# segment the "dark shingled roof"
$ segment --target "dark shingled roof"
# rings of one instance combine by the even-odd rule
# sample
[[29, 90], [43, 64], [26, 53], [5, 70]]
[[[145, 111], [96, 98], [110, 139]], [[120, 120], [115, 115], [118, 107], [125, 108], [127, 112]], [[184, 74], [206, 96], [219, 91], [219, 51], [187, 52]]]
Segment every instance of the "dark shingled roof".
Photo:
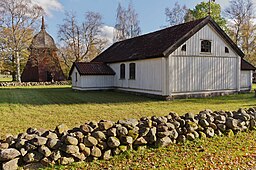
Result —
[[44, 17], [42, 17], [42, 24], [40, 32], [34, 36], [32, 42], [30, 46], [30, 49], [34, 48], [38, 49], [43, 48], [53, 49], [57, 49], [57, 48], [55, 44], [54, 39], [46, 32], [44, 22]]
[[245, 60], [243, 59], [241, 59], [241, 70], [256, 70], [256, 68], [251, 64]]
[[115, 72], [106, 64], [98, 62], [74, 62], [70, 71], [69, 75], [71, 75], [72, 71], [73, 71], [74, 67], [76, 67], [80, 75], [115, 75]]
[[207, 24], [210, 24], [230, 45], [242, 58], [244, 55], [243, 53], [224, 32], [213, 20], [210, 16], [197, 20], [182, 24], [167, 28], [154, 32], [136, 37], [115, 43], [103, 52], [92, 61], [95, 62], [99, 62], [110, 63], [126, 61], [137, 60], [152, 58], [162, 57], [167, 56], [170, 54], [191, 37], [203, 27]]

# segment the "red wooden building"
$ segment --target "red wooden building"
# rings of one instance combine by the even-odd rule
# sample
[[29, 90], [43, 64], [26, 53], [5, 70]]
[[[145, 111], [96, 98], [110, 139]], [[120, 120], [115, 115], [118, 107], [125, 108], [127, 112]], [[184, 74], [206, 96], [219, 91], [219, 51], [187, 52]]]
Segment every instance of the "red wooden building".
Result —
[[33, 37], [33, 39], [29, 49], [31, 53], [21, 76], [22, 83], [23, 82], [37, 82], [58, 81], [62, 81], [66, 79], [60, 66], [58, 58], [57, 53], [58, 50], [56, 46], [53, 38], [46, 32], [44, 22], [44, 18], [42, 18], [42, 22], [41, 31]]

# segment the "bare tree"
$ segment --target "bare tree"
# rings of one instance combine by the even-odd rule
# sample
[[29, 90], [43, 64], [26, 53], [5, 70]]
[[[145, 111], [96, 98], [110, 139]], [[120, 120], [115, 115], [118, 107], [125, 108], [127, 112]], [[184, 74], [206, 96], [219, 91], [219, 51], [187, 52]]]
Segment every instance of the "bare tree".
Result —
[[21, 76], [20, 71], [20, 63], [22, 59], [26, 56], [22, 55], [27, 53], [26, 51], [33, 37], [33, 31], [38, 20], [44, 13], [43, 9], [37, 5], [32, 5], [31, 0], [0, 0], [0, 6], [1, 22], [0, 31], [1, 37], [5, 37], [2, 42], [5, 46], [5, 53], [10, 52], [6, 56], [11, 60], [14, 70], [12, 70], [13, 76], [13, 80], [21, 81], [20, 76]]
[[123, 8], [120, 3], [118, 5], [117, 12], [115, 29], [114, 36], [114, 42], [123, 40], [129, 38], [135, 37], [141, 34], [141, 29], [139, 25], [138, 15], [135, 10], [131, 2], [130, 2], [127, 9]]
[[85, 42], [84, 40], [84, 42], [86, 49], [85, 54], [86, 52], [87, 58], [88, 62], [89, 61], [96, 57], [105, 47], [107, 40], [102, 37], [101, 36], [101, 28], [103, 25], [102, 21], [102, 17], [99, 13], [95, 12], [87, 12], [85, 17], [85, 21], [86, 22], [82, 23], [82, 29]]
[[128, 33], [126, 31], [126, 12], [124, 8], [122, 7], [120, 3], [119, 2], [117, 9], [116, 23], [115, 27], [114, 36], [114, 42], [121, 40], [127, 39], [126, 38]]
[[232, 0], [230, 1], [230, 5], [229, 7], [225, 9], [225, 14], [229, 21], [228, 25], [229, 29], [229, 33], [230, 35], [233, 39], [236, 44], [241, 47], [245, 54], [247, 59], [255, 64], [256, 64], [256, 58], [255, 60], [256, 54], [256, 26], [254, 20], [255, 19], [254, 6], [252, 0]]
[[128, 21], [127, 26], [127, 30], [129, 30], [130, 27], [130, 31], [128, 31], [128, 36], [131, 38], [140, 35], [141, 31], [141, 29], [139, 25], [138, 15], [135, 10], [131, 2], [130, 3], [127, 10], [127, 15]]
[[[64, 22], [62, 25], [59, 25], [58, 37], [61, 43], [61, 51], [65, 64], [70, 68], [73, 62], [82, 61], [89, 61], [104, 48], [101, 47], [105, 45], [106, 41], [99, 36], [101, 31], [99, 30], [102, 26], [102, 18], [100, 14], [95, 12], [87, 12], [85, 15], [85, 20], [83, 23], [79, 24], [77, 20], [74, 12], [66, 12]], [[94, 53], [92, 56], [92, 48], [97, 51], [98, 49], [98, 53]]]
[[253, 11], [253, 4], [251, 0], [232, 0], [230, 1], [230, 5], [229, 7], [225, 9], [224, 13], [229, 20], [230, 20], [229, 24], [229, 28], [231, 29], [234, 39], [235, 43], [238, 44], [239, 44], [239, 38], [241, 37], [242, 27], [244, 27], [244, 24], [251, 22], [255, 17]]
[[74, 12], [65, 12], [65, 17], [63, 20], [64, 23], [61, 25], [59, 25], [58, 36], [59, 40], [60, 40], [64, 47], [61, 47], [62, 55], [66, 64], [71, 60], [70, 62], [74, 61], [80, 61], [82, 57], [81, 55], [82, 55], [80, 50], [82, 49], [82, 37], [81, 28], [78, 23]]
[[182, 6], [177, 2], [176, 2], [173, 8], [165, 8], [166, 21], [168, 22], [170, 26], [176, 25], [179, 24], [184, 23], [186, 14], [188, 13], [188, 10], [185, 5], [183, 6]]

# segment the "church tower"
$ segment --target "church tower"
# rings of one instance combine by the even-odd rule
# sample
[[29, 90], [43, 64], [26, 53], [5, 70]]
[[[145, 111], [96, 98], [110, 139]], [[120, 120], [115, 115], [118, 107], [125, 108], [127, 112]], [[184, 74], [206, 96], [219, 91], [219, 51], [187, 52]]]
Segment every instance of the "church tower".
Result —
[[44, 17], [42, 17], [42, 23], [40, 32], [34, 36], [31, 44], [29, 48], [30, 54], [29, 58], [24, 69], [22, 74], [21, 77], [22, 82], [38, 82], [57, 81], [61, 81], [65, 80], [65, 77], [59, 63], [57, 52], [58, 50], [55, 44], [54, 39], [45, 31]]

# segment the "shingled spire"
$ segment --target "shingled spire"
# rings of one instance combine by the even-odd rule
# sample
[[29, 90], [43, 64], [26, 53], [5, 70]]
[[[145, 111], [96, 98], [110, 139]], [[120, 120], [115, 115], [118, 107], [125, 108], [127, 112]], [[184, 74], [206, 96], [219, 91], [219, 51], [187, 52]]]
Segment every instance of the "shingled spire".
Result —
[[42, 18], [41, 30], [45, 30], [44, 17], [43, 15]]
[[60, 81], [65, 80], [65, 77], [59, 63], [58, 54], [57, 52], [58, 50], [56, 46], [53, 38], [49, 35], [45, 29], [44, 16], [42, 16], [42, 22], [41, 29], [39, 33], [35, 35], [29, 48], [30, 52], [31, 52], [29, 58], [21, 76], [22, 82], [35, 82], [56, 81]]

